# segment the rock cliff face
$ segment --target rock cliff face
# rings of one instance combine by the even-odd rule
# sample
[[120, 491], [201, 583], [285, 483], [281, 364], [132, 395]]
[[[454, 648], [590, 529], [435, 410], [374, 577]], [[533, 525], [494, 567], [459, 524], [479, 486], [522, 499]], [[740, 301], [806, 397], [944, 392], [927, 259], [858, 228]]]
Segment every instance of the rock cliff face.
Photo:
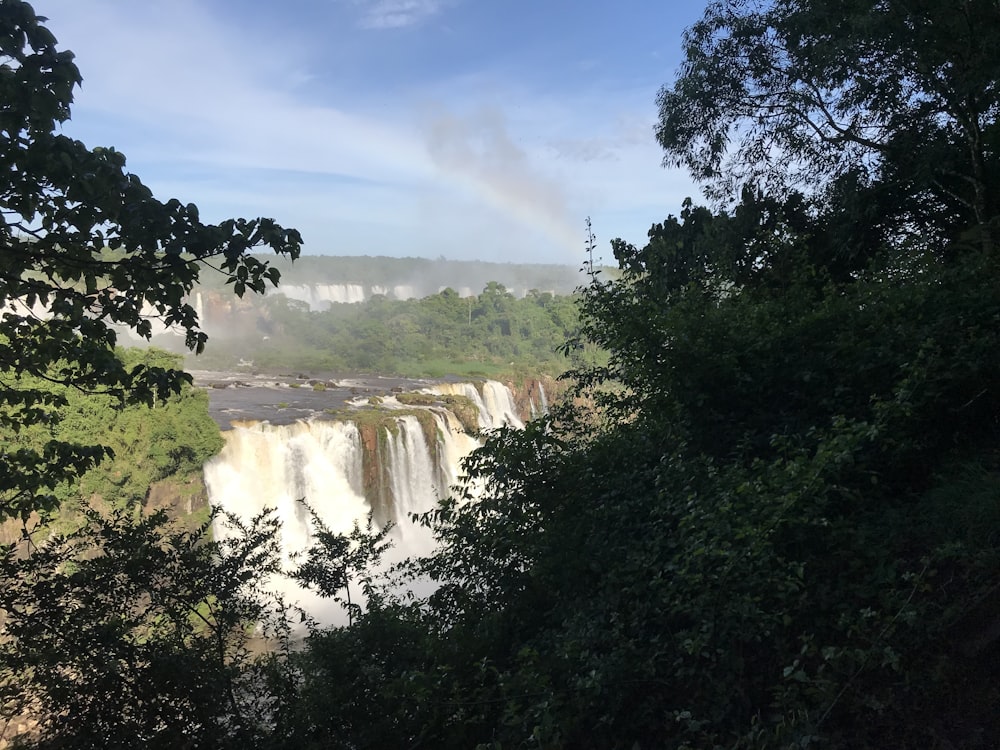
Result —
[[[182, 476], [175, 476], [153, 483], [150, 487], [143, 505], [144, 512], [150, 513], [160, 510], [165, 510], [173, 521], [191, 529], [208, 520], [210, 509], [209, 500], [202, 476], [198, 474]], [[0, 546], [14, 544], [23, 539], [23, 530], [21, 522], [15, 519], [8, 519], [0, 524]], [[90, 497], [91, 504], [98, 508], [106, 505], [105, 499], [98, 496]], [[38, 526], [39, 519], [34, 513], [26, 524], [27, 528], [32, 529]], [[72, 517], [61, 520], [61, 523], [73, 525]]]
[[166, 511], [172, 519], [190, 528], [207, 521], [210, 511], [209, 499], [202, 475], [192, 475], [185, 477], [172, 477], [155, 483], [150, 487], [144, 507], [147, 512], [154, 512], [161, 509]]
[[205, 290], [195, 293], [193, 303], [197, 311], [198, 310], [201, 322], [205, 328], [213, 332], [217, 331], [223, 335], [232, 336], [257, 332], [259, 325], [259, 320], [265, 313], [259, 299], [249, 294], [241, 298], [234, 295], [228, 290]]
[[[0, 546], [15, 544], [21, 540], [23, 536], [23, 530], [20, 520], [14, 519], [9, 519], [0, 523]], [[27, 523], [27, 528], [31, 528], [38, 524], [37, 514], [32, 514]]]
[[[14, 743], [18, 742], [17, 747], [31, 746], [31, 740], [38, 737], [39, 720], [29, 713], [25, 712], [5, 725], [0, 732], [0, 750], [5, 750], [15, 747]], [[26, 745], [20, 743], [27, 741]]]
[[523, 377], [508, 381], [507, 385], [512, 392], [517, 410], [526, 420], [535, 418], [547, 412], [550, 404], [558, 402], [567, 389], [567, 383], [548, 376], [541, 377]]

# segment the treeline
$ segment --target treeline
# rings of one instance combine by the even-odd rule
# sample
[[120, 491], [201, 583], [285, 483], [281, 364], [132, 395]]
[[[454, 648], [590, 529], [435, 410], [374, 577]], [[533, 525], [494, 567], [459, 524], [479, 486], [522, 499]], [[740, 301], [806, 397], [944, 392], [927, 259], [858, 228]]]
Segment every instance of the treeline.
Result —
[[[367, 287], [378, 286], [390, 287], [398, 285], [413, 286], [422, 295], [447, 287], [459, 290], [466, 288], [478, 289], [493, 280], [512, 290], [538, 289], [559, 294], [569, 294], [581, 283], [583, 276], [574, 265], [501, 263], [477, 260], [449, 260], [442, 257], [435, 259], [411, 257], [306, 255], [299, 258], [293, 263], [279, 258], [270, 261], [281, 273], [282, 283], [294, 285], [333, 284], [359, 284]], [[221, 280], [205, 279], [202, 283], [207, 288], [221, 289]]]
[[230, 368], [242, 360], [253, 360], [253, 367], [268, 371], [292, 370], [375, 373], [411, 376], [492, 375], [517, 369], [537, 374], [558, 375], [568, 362], [556, 349], [578, 333], [579, 319], [575, 298], [533, 290], [519, 300], [497, 282], [489, 282], [479, 295], [463, 298], [450, 288], [422, 299], [392, 300], [380, 295], [364, 303], [331, 305], [327, 311], [310, 311], [306, 304], [277, 295], [265, 297], [254, 312], [258, 319], [251, 333], [236, 337], [221, 335], [213, 338], [203, 355], [188, 360], [192, 367]]

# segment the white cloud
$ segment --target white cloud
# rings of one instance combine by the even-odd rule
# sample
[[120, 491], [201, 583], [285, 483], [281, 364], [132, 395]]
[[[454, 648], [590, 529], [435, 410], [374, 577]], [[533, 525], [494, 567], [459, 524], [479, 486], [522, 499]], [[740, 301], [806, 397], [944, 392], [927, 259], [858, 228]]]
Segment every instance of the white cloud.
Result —
[[[692, 192], [685, 178], [659, 169], [660, 153], [652, 137], [653, 91], [536, 92], [529, 81], [477, 69], [458, 71], [453, 79], [429, 81], [406, 98], [379, 96], [379, 81], [374, 79], [363, 93], [332, 92], [323, 82], [336, 79], [336, 68], [316, 66], [317, 51], [282, 31], [261, 39], [230, 19], [210, 15], [204, 3], [186, 0], [166, 4], [122, 3], [115, 0], [46, 0], [50, 26], [66, 47], [76, 51], [85, 82], [66, 132], [91, 144], [115, 145], [129, 157], [129, 164], [158, 195], [198, 203], [206, 219], [266, 215], [302, 230], [309, 251], [486, 258], [526, 261], [576, 263], [582, 251], [584, 217], [591, 215], [603, 240], [619, 235], [640, 243], [649, 224], [677, 211], [681, 198]], [[416, 22], [442, 9], [448, 0], [380, 0], [363, 4], [364, 11], [388, 24], [394, 13]]]
[[523, 148], [515, 143], [502, 109], [483, 107], [465, 116], [441, 109], [435, 110], [425, 124], [425, 138], [430, 156], [446, 176], [458, 179], [494, 206], [508, 212], [513, 218], [548, 234], [552, 241], [570, 247], [575, 246], [577, 230], [567, 206], [566, 194], [561, 184]]
[[359, 24], [364, 28], [379, 29], [401, 28], [414, 25], [440, 12], [445, 6], [444, 0], [355, 0], [355, 4], [363, 6], [363, 15]]
[[[86, 80], [74, 108], [74, 118], [91, 131], [98, 119], [112, 122], [132, 143], [115, 143], [135, 162], [155, 159], [251, 169], [270, 169], [336, 175], [367, 180], [413, 180], [432, 173], [421, 143], [395, 124], [314, 99], [297, 96], [304, 73], [287, 42], [262, 57], [260, 41], [235, 33], [194, 4], [182, 2], [170, 12], [123, 14], [111, 3], [91, 2], [84, 11], [61, 13], [59, 18], [71, 21], [71, 43]], [[114, 44], [106, 44], [108, 28], [115, 29]], [[87, 133], [87, 142], [103, 142]]]

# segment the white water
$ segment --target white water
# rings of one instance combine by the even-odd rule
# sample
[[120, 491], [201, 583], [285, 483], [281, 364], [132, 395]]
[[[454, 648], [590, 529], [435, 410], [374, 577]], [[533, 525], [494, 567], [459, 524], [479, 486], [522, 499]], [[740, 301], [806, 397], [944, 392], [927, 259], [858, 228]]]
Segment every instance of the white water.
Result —
[[359, 303], [365, 301], [365, 291], [363, 286], [358, 284], [291, 285], [287, 284], [280, 284], [271, 294], [282, 294], [288, 298], [297, 300], [307, 303], [311, 310], [326, 310], [330, 303]]
[[439, 435], [448, 437], [438, 441], [439, 465], [443, 474], [442, 487], [453, 487], [458, 485], [462, 477], [461, 466], [461, 461], [475, 449], [480, 446], [480, 442], [472, 436], [466, 433], [461, 423], [453, 413], [447, 410], [434, 408], [433, 412], [438, 425]]
[[491, 427], [498, 427], [502, 425], [523, 429], [524, 424], [518, 416], [513, 396], [510, 390], [496, 381], [486, 381], [483, 385], [483, 400], [486, 406], [486, 410], [490, 414], [492, 423]]
[[383, 295], [391, 299], [400, 300], [414, 299], [419, 296], [417, 288], [412, 285], [401, 285], [387, 286], [375, 285], [368, 287], [362, 284], [350, 283], [340, 284], [281, 284], [269, 294], [281, 294], [289, 298], [307, 303], [312, 311], [325, 311], [331, 303], [345, 303], [354, 304], [364, 302], [374, 295]]
[[504, 425], [523, 429], [524, 425], [518, 415], [512, 393], [507, 387], [496, 381], [487, 380], [482, 385], [482, 395], [472, 383], [442, 383], [423, 390], [423, 392], [440, 395], [456, 395], [466, 397], [475, 404], [479, 412], [479, 429], [493, 429]]
[[333, 532], [346, 533], [350, 531], [356, 518], [364, 518], [368, 512], [363, 487], [361, 441], [356, 427], [350, 422], [302, 421], [290, 425], [274, 426], [265, 422], [239, 426], [224, 433], [225, 445], [220, 454], [209, 461], [203, 470], [211, 504], [246, 519], [255, 516], [266, 508], [275, 508], [282, 520], [282, 546], [288, 556], [308, 545], [310, 535], [307, 513], [298, 501], [303, 498], [314, 509]]
[[419, 296], [416, 287], [409, 285], [397, 285], [390, 287], [376, 285], [371, 287], [371, 295], [382, 295], [394, 300], [408, 300], [417, 298]]
[[387, 435], [388, 482], [393, 503], [394, 519], [400, 547], [410, 554], [428, 554], [433, 547], [433, 538], [429, 530], [412, 523], [412, 514], [424, 513], [434, 507], [439, 499], [449, 494], [450, 488], [441, 481], [445, 474], [434, 460], [420, 424], [415, 416], [407, 415], [396, 419], [397, 433]]
[[[300, 500], [304, 500], [332, 532], [348, 534], [356, 522], [363, 526], [371, 508], [364, 488], [364, 449], [358, 428], [351, 422], [311, 420], [276, 426], [265, 422], [236, 425], [224, 434], [225, 448], [203, 468], [211, 504], [247, 520], [267, 508], [275, 508], [282, 523], [281, 542], [283, 562], [287, 569], [310, 542], [312, 522]], [[434, 546], [431, 532], [413, 521], [411, 515], [430, 511], [460, 480], [462, 459], [481, 443], [464, 432], [456, 416], [440, 406], [428, 407], [436, 428], [434, 445], [430, 445], [417, 417], [409, 413], [395, 417], [395, 429], [383, 431], [374, 458], [381, 464], [377, 473], [379, 487], [369, 488], [369, 494], [388, 501], [388, 515], [395, 525], [391, 535], [394, 546], [384, 562], [391, 564], [409, 556], [428, 554]], [[470, 396], [480, 410], [480, 427], [486, 429], [502, 425], [523, 426], [516, 413], [512, 393], [499, 382], [485, 383], [482, 398], [474, 386], [461, 384], [443, 386], [446, 392]], [[288, 601], [295, 601], [321, 621], [338, 621], [336, 607], [304, 592], [289, 581], [276, 581], [273, 585]], [[219, 525], [217, 535], [228, 533]]]
[[534, 396], [529, 396], [529, 407], [531, 420], [540, 416], [548, 414], [549, 407], [544, 387], [542, 382], [538, 380], [537, 384], [539, 401], [537, 408], [535, 403]]
[[[268, 294], [281, 294], [289, 298], [307, 303], [312, 311], [326, 311], [331, 303], [363, 303], [375, 295], [382, 295], [395, 300], [405, 300], [416, 299], [434, 292], [435, 287], [428, 284], [368, 285], [356, 283], [290, 284], [282, 283]], [[452, 286], [460, 298], [476, 297], [480, 291], [469, 286]], [[524, 298], [530, 290], [526, 287], [507, 287], [508, 292], [518, 298]], [[436, 289], [438, 293], [449, 287], [438, 285]]]

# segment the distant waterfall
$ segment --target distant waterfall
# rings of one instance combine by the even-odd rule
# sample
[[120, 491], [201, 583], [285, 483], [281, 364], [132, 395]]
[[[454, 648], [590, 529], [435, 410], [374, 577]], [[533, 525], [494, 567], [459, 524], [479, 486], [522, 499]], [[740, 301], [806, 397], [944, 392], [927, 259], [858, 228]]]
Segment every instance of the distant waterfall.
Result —
[[538, 393], [538, 404], [536, 408], [534, 396], [529, 392], [528, 396], [528, 400], [531, 419], [535, 419], [541, 416], [548, 414], [549, 410], [548, 402], [543, 383], [540, 380], [535, 383]]
[[[237, 424], [224, 433], [224, 449], [203, 467], [211, 504], [245, 519], [267, 508], [276, 508], [282, 523], [281, 542], [285, 564], [290, 564], [293, 555], [309, 546], [311, 521], [299, 500], [304, 500], [333, 532], [347, 533], [374, 509], [377, 522], [393, 521], [394, 549], [388, 562], [432, 551], [433, 540], [430, 531], [412, 522], [411, 515], [426, 512], [460, 480], [460, 461], [481, 443], [465, 432], [458, 417], [442, 405], [411, 407], [386, 398], [382, 412], [366, 411], [364, 418], [354, 421], [303, 420], [289, 425], [274, 425], [264, 422]], [[487, 429], [501, 425], [523, 426], [515, 410], [512, 393], [500, 383], [490, 382], [482, 385], [482, 396], [472, 384], [443, 385], [444, 392], [467, 396], [480, 410], [480, 427]], [[284, 591], [316, 614], [324, 605], [289, 585]]]
[[364, 302], [366, 298], [364, 286], [359, 284], [326, 284], [312, 285], [304, 284], [298, 285], [280, 284], [273, 293], [283, 295], [288, 298], [307, 303], [312, 310], [326, 310], [331, 303], [357, 303]]
[[482, 392], [472, 383], [440, 384], [425, 389], [425, 392], [441, 395], [457, 395], [466, 397], [475, 404], [479, 411], [479, 425], [481, 429], [491, 429], [505, 425], [520, 428], [525, 426], [518, 415], [513, 395], [509, 389], [499, 382], [488, 380], [481, 384]]
[[304, 302], [314, 311], [325, 311], [332, 303], [351, 304], [363, 303], [375, 295], [381, 295], [398, 300], [416, 299], [421, 295], [416, 286], [403, 284], [391, 286], [376, 285], [368, 286], [358, 283], [340, 283], [336, 284], [281, 284], [271, 293], [283, 295], [288, 298]]
[[525, 426], [518, 415], [513, 395], [509, 389], [495, 381], [486, 381], [483, 385], [483, 399], [485, 403], [487, 412], [491, 415], [492, 427], [506, 425], [520, 429]]

